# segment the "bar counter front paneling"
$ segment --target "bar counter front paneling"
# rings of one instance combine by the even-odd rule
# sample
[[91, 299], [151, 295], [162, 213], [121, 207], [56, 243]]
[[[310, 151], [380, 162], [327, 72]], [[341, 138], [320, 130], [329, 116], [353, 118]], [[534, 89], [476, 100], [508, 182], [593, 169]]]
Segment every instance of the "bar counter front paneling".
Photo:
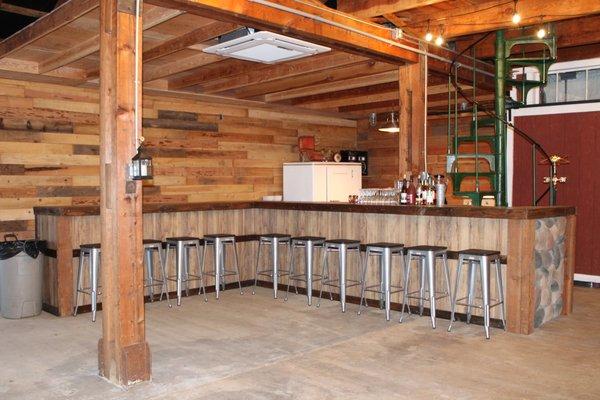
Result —
[[[238, 246], [242, 281], [253, 280], [258, 242], [251, 240], [253, 235], [277, 232], [295, 236], [306, 235], [360, 240], [364, 244], [372, 242], [397, 242], [408, 246], [424, 244], [446, 246], [451, 251], [474, 248], [500, 251], [504, 259], [503, 274], [507, 312], [507, 323], [509, 332], [529, 334], [546, 322], [572, 311], [572, 285], [574, 270], [575, 234], [575, 209], [571, 207], [517, 207], [513, 208], [388, 206], [354, 205], [337, 203], [224, 202], [187, 204], [149, 204], [144, 206], [143, 222], [144, 237], [148, 239], [164, 239], [170, 236], [202, 236], [206, 234], [229, 233], [245, 237]], [[48, 242], [49, 250], [46, 254], [43, 297], [45, 309], [61, 316], [70, 315], [73, 308], [76, 266], [79, 244], [100, 242], [100, 220], [98, 207], [35, 207], [37, 238]], [[348, 278], [359, 277], [356, 263], [349, 262]], [[439, 310], [450, 310], [449, 299], [444, 299], [437, 304]], [[456, 262], [450, 260], [451, 283], [456, 272]], [[466, 292], [466, 278], [459, 287], [459, 298]], [[353, 287], [347, 295], [359, 297], [359, 288]], [[401, 282], [400, 269], [396, 268], [395, 282]], [[492, 318], [498, 318], [500, 310], [497, 306], [492, 312]], [[397, 293], [391, 301], [401, 303], [401, 293]], [[367, 278], [372, 282], [377, 282], [376, 272]], [[439, 288], [443, 284], [441, 272], [437, 277]], [[172, 258], [168, 264], [172, 274], [174, 263]], [[286, 253], [282, 252], [282, 263], [286, 263]], [[198, 273], [194, 264], [190, 273]], [[240, 295], [233, 291], [225, 295]], [[497, 295], [492, 288], [492, 298]], [[207, 286], [214, 285], [209, 279]]]

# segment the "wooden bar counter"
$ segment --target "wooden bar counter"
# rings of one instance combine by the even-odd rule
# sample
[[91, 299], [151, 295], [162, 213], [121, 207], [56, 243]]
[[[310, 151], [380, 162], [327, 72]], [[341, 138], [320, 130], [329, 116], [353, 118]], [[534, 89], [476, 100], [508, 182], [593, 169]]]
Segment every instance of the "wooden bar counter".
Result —
[[[163, 239], [169, 236], [201, 236], [211, 233], [229, 233], [241, 236], [239, 247], [242, 281], [250, 281], [253, 277], [257, 245], [254, 235], [271, 232], [339, 238], [357, 239], [364, 243], [385, 241], [403, 243], [407, 246], [421, 244], [442, 245], [453, 251], [470, 248], [480, 248], [501, 251], [504, 260], [503, 273], [507, 306], [508, 330], [515, 333], [529, 334], [548, 321], [571, 312], [575, 246], [575, 209], [571, 207], [526, 207], [504, 208], [455, 206], [439, 207], [355, 205], [336, 203], [240, 202], [215, 203], [149, 204], [144, 206], [144, 238]], [[87, 206], [35, 208], [37, 238], [48, 242], [49, 249], [45, 258], [44, 303], [46, 310], [62, 316], [72, 313], [78, 250], [79, 244], [100, 242], [100, 227], [99, 208]], [[358, 265], [350, 256], [348, 277], [358, 277]], [[444, 300], [438, 303], [439, 310], [449, 310], [449, 301]], [[456, 270], [456, 261], [450, 260], [451, 283]], [[459, 296], [465, 292], [466, 279], [462, 279]], [[351, 288], [348, 295], [359, 296], [358, 288]], [[492, 318], [499, 318], [499, 308], [493, 308]], [[371, 282], [376, 280], [376, 268], [372, 268]], [[397, 293], [392, 302], [401, 303], [401, 297]], [[438, 275], [438, 287], [443, 284], [442, 273]], [[400, 283], [399, 274], [392, 278]], [[300, 266], [303, 259], [296, 256]], [[492, 298], [497, 295], [492, 288]], [[215, 285], [210, 279], [207, 285]]]

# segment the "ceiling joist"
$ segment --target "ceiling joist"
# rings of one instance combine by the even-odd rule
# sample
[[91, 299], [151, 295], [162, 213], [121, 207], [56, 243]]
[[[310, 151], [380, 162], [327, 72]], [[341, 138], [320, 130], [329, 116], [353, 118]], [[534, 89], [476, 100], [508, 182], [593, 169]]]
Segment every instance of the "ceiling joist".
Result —
[[3, 58], [66, 25], [100, 6], [98, 0], [71, 0], [49, 13], [45, 15], [26, 27], [0, 42], [0, 58]]

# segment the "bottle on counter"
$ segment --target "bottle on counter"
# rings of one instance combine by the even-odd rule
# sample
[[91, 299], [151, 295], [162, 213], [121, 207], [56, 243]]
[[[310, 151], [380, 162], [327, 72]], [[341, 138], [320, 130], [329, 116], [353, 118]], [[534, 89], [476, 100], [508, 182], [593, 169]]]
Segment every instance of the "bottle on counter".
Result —
[[426, 204], [429, 205], [433, 205], [435, 202], [435, 186], [432, 178], [430, 177], [428, 180], [426, 196]]
[[400, 205], [407, 205], [408, 203], [408, 196], [407, 183], [406, 179], [404, 179], [402, 184], [402, 188], [400, 192]]
[[419, 178], [418, 183], [416, 189], [416, 204], [418, 205], [422, 205], [424, 196], [423, 197], [424, 189], [424, 184], [422, 180], [422, 179]]
[[416, 201], [416, 190], [412, 177], [411, 177], [408, 183], [407, 194], [407, 204], [411, 205], [415, 205]]

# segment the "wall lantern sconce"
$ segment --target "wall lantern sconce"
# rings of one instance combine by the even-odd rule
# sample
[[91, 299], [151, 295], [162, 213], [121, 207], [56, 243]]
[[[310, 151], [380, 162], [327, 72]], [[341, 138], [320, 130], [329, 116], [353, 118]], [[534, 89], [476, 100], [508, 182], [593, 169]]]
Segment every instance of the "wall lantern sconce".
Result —
[[131, 180], [148, 180], [153, 179], [153, 166], [152, 159], [144, 150], [143, 146], [141, 144], [138, 148], [137, 153], [132, 159], [129, 170], [129, 175]]

